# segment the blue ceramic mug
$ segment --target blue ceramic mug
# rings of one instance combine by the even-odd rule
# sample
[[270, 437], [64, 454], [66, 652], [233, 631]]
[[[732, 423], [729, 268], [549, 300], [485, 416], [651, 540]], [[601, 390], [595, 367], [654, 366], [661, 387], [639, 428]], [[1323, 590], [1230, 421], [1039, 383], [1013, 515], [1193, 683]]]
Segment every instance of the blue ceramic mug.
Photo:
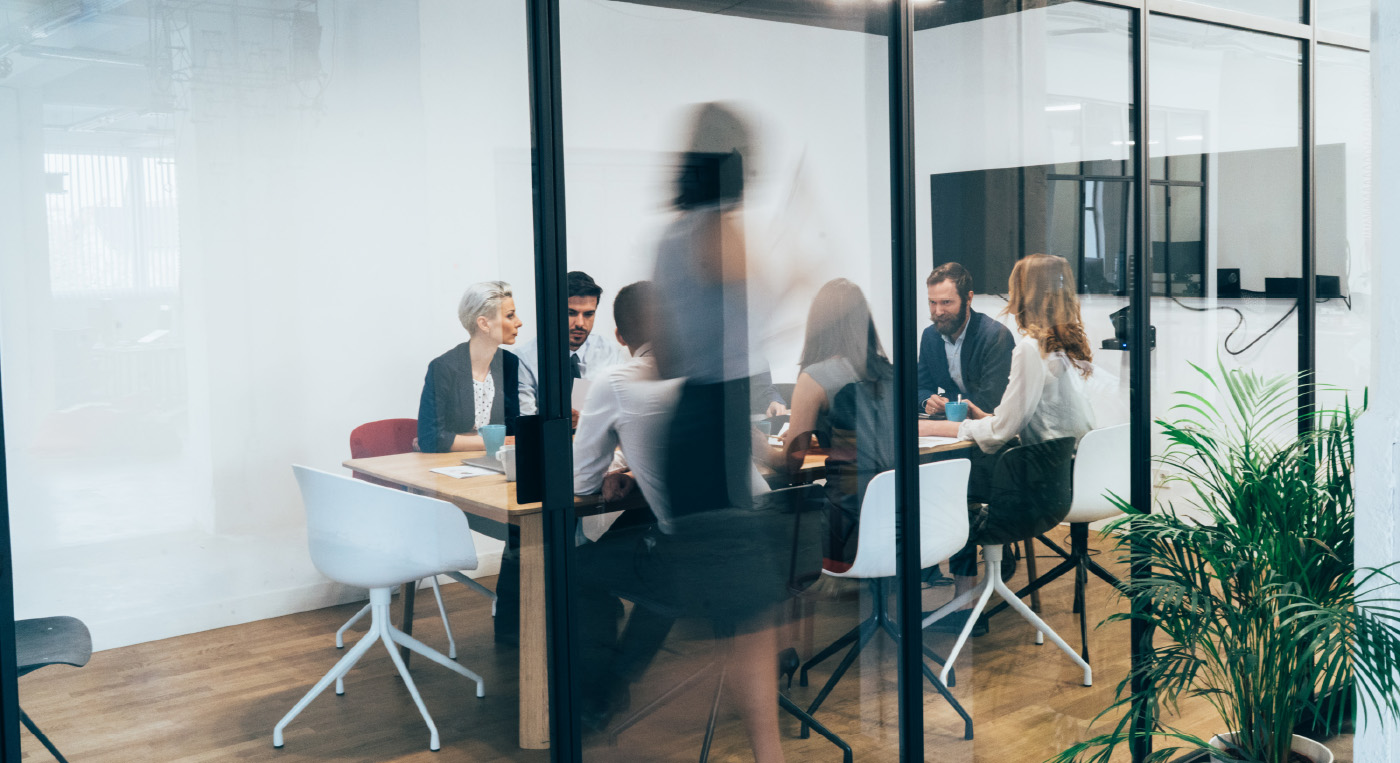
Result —
[[968, 402], [964, 401], [950, 401], [945, 404], [945, 414], [948, 421], [955, 422], [962, 422], [967, 418], [969, 410]]
[[486, 456], [490, 458], [497, 458], [497, 453], [504, 444], [506, 435], [506, 427], [503, 425], [484, 425], [479, 428], [479, 433], [485, 444]]

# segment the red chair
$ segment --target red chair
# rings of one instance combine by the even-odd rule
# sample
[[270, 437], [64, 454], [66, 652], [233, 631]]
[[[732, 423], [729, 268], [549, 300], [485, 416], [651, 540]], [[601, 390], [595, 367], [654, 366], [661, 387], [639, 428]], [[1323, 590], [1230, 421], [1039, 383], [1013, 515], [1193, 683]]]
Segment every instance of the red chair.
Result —
[[[354, 429], [350, 435], [350, 450], [352, 458], [368, 458], [412, 452], [414, 440], [417, 434], [417, 419], [385, 419], [364, 424]], [[355, 478], [383, 486], [396, 488], [400, 487], [359, 472], [351, 472]]]
[[[355, 428], [350, 435], [351, 458], [368, 458], [414, 452], [413, 443], [417, 433], [417, 419], [386, 419], [367, 423]], [[455, 643], [440, 592], [436, 577], [427, 578], [437, 601], [449, 643], [448, 657], [456, 659]], [[489, 598], [492, 602], [492, 612], [494, 617], [496, 597], [495, 593], [460, 572], [448, 572], [448, 576]], [[336, 632], [336, 648], [344, 648], [343, 633], [370, 611], [371, 607], [367, 604]], [[353, 477], [382, 486], [398, 489], [398, 486], [352, 470]], [[406, 623], [405, 631], [412, 626]]]

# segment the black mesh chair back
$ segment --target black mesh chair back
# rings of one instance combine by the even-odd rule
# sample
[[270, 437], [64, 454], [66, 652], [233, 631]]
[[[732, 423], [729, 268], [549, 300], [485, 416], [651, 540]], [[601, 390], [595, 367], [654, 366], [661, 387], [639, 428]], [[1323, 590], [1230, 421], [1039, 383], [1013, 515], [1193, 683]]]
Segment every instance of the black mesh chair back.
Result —
[[994, 517], [988, 521], [986, 530], [974, 539], [979, 544], [1011, 543], [1031, 538], [1056, 526], [1067, 516], [1072, 502], [1072, 471], [1076, 440], [1072, 436], [1010, 448], [1000, 456], [994, 468], [988, 512]]

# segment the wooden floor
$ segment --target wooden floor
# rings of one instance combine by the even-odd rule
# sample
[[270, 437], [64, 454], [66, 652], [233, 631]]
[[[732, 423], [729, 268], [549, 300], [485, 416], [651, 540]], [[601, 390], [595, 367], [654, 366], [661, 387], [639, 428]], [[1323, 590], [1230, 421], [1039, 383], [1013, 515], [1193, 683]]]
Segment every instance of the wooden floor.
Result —
[[[397, 761], [547, 761], [547, 751], [521, 751], [516, 745], [516, 650], [492, 643], [489, 603], [460, 585], [442, 587], [457, 637], [459, 662], [484, 676], [488, 696], [477, 700], [470, 682], [421, 658], [413, 661], [413, 674], [441, 733], [442, 751], [428, 751], [428, 732], [383, 650], [376, 648], [348, 675], [343, 698], [328, 690], [287, 728], [285, 749], [270, 746], [275, 723], [338, 658], [332, 634], [360, 605], [347, 605], [97, 653], [83, 670], [54, 666], [21, 679], [21, 705], [71, 761]], [[928, 760], [997, 763], [1035, 763], [1086, 736], [1089, 720], [1108, 703], [1128, 664], [1126, 625], [1108, 625], [1090, 633], [1095, 686], [1082, 687], [1079, 670], [1052, 645], [1035, 646], [1033, 630], [1009, 611], [994, 618], [991, 634], [973, 640], [958, 662], [954, 694], [975, 719], [975, 740], [964, 741], [961, 722], [933, 689], [926, 690], [926, 747]], [[899, 744], [894, 646], [880, 636], [854, 666], [816, 716], [853, 745], [856, 762], [893, 760]], [[713, 687], [704, 683], [623, 735], [613, 747], [597, 736], [586, 739], [585, 761], [696, 760]], [[850, 628], [870, 602], [849, 586], [823, 584], [811, 592], [811, 628], [795, 623], [786, 637], [807, 657]], [[632, 697], [635, 708], [708, 662], [711, 644], [703, 627], [680, 625]], [[1070, 577], [1047, 588], [1041, 610], [1051, 626], [1077, 648], [1077, 620], [1070, 613]], [[752, 760], [741, 725], [725, 703], [711, 761]], [[798, 740], [796, 723], [782, 717], [789, 763], [841, 760], [835, 748], [819, 737]], [[445, 652], [445, 639], [431, 596], [421, 596], [415, 635]], [[836, 663], [835, 659], [813, 670], [809, 688], [794, 686], [788, 693], [801, 706], [810, 703]], [[1091, 580], [1089, 605], [1096, 622], [1116, 604], [1108, 587]], [[1187, 707], [1183, 726], [1206, 736], [1216, 731], [1207, 707]], [[49, 760], [41, 745], [25, 731], [24, 760]], [[1350, 762], [1350, 738], [1330, 742], [1341, 763]], [[947, 652], [954, 637], [932, 634], [925, 641], [937, 651]], [[949, 587], [924, 592], [928, 609], [949, 597]], [[802, 634], [811, 633], [811, 645], [801, 645]], [[1024, 564], [1012, 586], [1025, 580]], [[1042, 571], [1055, 562], [1042, 557]]]

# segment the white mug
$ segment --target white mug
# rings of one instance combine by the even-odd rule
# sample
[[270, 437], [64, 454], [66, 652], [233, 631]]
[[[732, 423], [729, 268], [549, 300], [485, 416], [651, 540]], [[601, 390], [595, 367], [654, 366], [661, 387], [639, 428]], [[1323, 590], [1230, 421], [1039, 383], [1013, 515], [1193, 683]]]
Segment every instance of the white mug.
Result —
[[506, 478], [508, 482], [512, 482], [516, 481], [516, 470], [515, 445], [503, 445], [497, 452], [495, 457], [503, 465]]

